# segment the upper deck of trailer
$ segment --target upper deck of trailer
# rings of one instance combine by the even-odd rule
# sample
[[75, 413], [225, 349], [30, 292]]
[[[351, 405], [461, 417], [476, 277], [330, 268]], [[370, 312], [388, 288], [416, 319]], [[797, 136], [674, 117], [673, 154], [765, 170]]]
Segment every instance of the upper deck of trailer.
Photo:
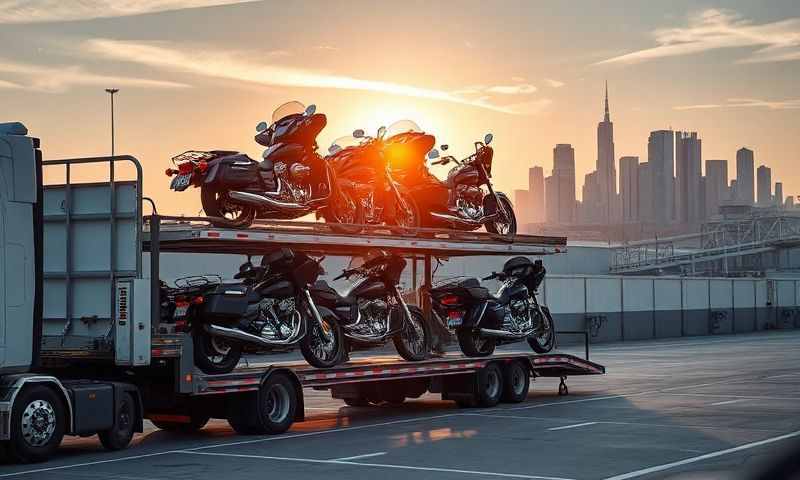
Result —
[[[443, 256], [516, 255], [538, 256], [566, 252], [566, 237], [558, 237], [517, 234], [512, 242], [502, 240], [496, 235], [483, 232], [474, 232], [421, 228], [410, 230], [408, 234], [398, 234], [385, 227], [364, 225], [358, 234], [340, 234], [328, 224], [315, 222], [259, 221], [249, 228], [241, 229], [214, 227], [205, 217], [162, 217], [147, 217], [143, 234], [144, 250], [150, 250], [157, 237], [160, 251], [171, 252], [240, 253], [256, 253], [271, 245], [290, 245], [294, 248], [312, 253], [337, 255], [351, 255], [363, 253], [365, 249], [377, 248], [404, 254]], [[154, 228], [155, 218], [159, 219], [158, 228]]]

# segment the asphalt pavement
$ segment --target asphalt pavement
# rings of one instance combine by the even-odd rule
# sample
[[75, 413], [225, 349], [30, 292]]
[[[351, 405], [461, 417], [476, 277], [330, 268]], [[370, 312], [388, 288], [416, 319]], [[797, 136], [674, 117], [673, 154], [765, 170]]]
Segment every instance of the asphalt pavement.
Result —
[[[58, 456], [46, 463], [34, 465], [0, 465], [0, 478], [51, 480], [107, 479], [130, 480], [190, 479], [194, 480], [287, 479], [350, 479], [359, 478], [404, 479], [576, 479], [731, 478], [771, 462], [774, 456], [800, 442], [800, 331], [777, 331], [760, 333], [602, 345], [592, 348], [592, 360], [607, 366], [607, 375], [568, 378], [569, 396], [557, 396], [558, 379], [538, 379], [532, 383], [529, 399], [523, 404], [503, 404], [491, 409], [460, 409], [432, 394], [399, 406], [351, 408], [319, 391], [306, 391], [307, 421], [297, 424], [285, 435], [256, 437], [236, 436], [225, 420], [212, 420], [204, 430], [188, 436], [158, 430], [150, 424], [127, 451], [104, 452], [96, 438], [66, 438]], [[565, 349], [568, 353], [583, 354], [579, 349]]]

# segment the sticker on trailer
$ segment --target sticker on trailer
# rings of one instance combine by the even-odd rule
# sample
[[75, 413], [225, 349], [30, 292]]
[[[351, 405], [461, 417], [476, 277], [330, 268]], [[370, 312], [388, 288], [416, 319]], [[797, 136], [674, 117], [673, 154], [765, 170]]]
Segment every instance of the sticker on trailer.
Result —
[[130, 300], [132, 288], [132, 281], [117, 281], [115, 288], [115, 316], [114, 314], [115, 332], [114, 342], [115, 350], [115, 363], [118, 365], [131, 365], [131, 354], [130, 317], [131, 309]]

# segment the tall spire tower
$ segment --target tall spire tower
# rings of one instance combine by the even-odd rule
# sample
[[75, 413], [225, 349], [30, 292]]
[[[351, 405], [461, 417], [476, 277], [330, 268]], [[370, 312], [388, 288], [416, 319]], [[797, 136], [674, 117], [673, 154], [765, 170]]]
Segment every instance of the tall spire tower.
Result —
[[605, 109], [604, 122], [610, 122], [609, 102], [608, 99], [608, 84], [606, 79], [605, 86]]
[[598, 123], [597, 132], [597, 170], [599, 193], [597, 205], [598, 211], [597, 220], [613, 224], [617, 219], [617, 190], [616, 167], [613, 134], [613, 124], [610, 119], [610, 115], [608, 95], [608, 85], [605, 81], [604, 112], [603, 121]]

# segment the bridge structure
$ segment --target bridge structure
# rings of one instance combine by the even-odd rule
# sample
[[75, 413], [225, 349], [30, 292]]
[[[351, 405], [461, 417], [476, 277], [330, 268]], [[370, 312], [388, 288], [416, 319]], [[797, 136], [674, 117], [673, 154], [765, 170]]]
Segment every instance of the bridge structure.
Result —
[[737, 276], [759, 274], [772, 265], [779, 265], [779, 252], [800, 246], [800, 213], [772, 211], [768, 213], [743, 216], [727, 216], [712, 220], [702, 225], [701, 232], [625, 243], [613, 249], [610, 264], [610, 272], [616, 274], [657, 274], [661, 273], [691, 275]]

